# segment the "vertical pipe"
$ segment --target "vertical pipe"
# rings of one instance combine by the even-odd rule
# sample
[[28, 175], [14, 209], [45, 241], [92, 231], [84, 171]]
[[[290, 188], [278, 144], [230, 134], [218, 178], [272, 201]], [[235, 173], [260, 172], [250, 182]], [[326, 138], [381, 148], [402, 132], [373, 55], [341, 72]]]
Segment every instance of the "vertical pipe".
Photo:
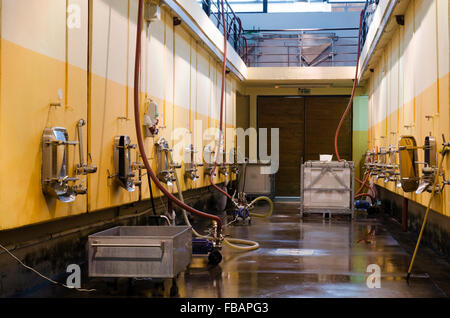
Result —
[[439, 115], [440, 111], [440, 75], [439, 68], [440, 70], [439, 57], [439, 21], [438, 0], [435, 0], [436, 14], [436, 64], [436, 68], [437, 84], [436, 82], [437, 90], [437, 96], [436, 111], [436, 115]]
[[[92, 116], [92, 72], [93, 40], [93, 0], [88, 0], [88, 15], [87, 38], [87, 80], [86, 78], [87, 91], [87, 137], [86, 141], [87, 145], [87, 151], [88, 157], [91, 152], [92, 142], [91, 144], [92, 130], [91, 122]], [[86, 212], [89, 213], [90, 205], [89, 194], [86, 200]], [[94, 176], [87, 176], [86, 181], [86, 186], [88, 190], [89, 188], [91, 179]]]
[[129, 119], [129, 70], [130, 40], [130, 0], [128, 0], [127, 9], [127, 44], [126, 49], [127, 47], [126, 60], [126, 99], [125, 108], [126, 106], [125, 114], [125, 118]]
[[402, 231], [406, 232], [408, 229], [407, 219], [408, 209], [408, 198], [404, 197], [403, 196], [402, 207]]
[[164, 95], [163, 104], [163, 124], [162, 122], [164, 129], [166, 126], [166, 103], [167, 98], [166, 94], [167, 78], [167, 64], [166, 60], [167, 52], [167, 32], [166, 30], [167, 26], [166, 19], [166, 15], [164, 10], [162, 10], [161, 19], [163, 23], [164, 27], [164, 45], [163, 60], [164, 70], [163, 79], [164, 83], [163, 88], [163, 97]]
[[66, 16], [65, 21], [65, 77], [64, 102], [64, 106], [67, 111], [68, 105], [68, 99], [69, 81], [68, 77], [69, 77], [69, 31], [68, 25], [69, 11], [68, 12], [69, 6], [69, 0], [66, 0], [65, 11]]

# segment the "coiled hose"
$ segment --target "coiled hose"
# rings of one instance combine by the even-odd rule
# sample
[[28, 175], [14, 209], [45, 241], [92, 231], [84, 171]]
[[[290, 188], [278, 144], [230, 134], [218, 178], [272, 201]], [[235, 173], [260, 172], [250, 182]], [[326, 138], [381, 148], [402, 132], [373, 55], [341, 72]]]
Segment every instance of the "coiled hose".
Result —
[[[246, 251], [251, 251], [259, 249], [259, 243], [254, 241], [240, 239], [234, 238], [225, 238], [223, 241], [224, 244], [229, 247], [237, 250]], [[191, 227], [193, 232], [196, 237], [209, 239], [210, 240], [214, 240], [214, 238], [210, 236], [200, 234], [193, 228], [190, 222], [185, 209], [182, 209], [183, 217], [186, 224]], [[175, 181], [178, 192], [179, 199], [184, 203], [184, 199], [181, 186], [179, 181], [178, 174]], [[172, 157], [170, 151], [167, 154], [170, 163], [173, 163]]]
[[250, 213], [250, 216], [262, 218], [266, 218], [271, 216], [274, 208], [274, 205], [272, 201], [269, 197], [263, 196], [261, 196], [252, 201], [249, 205], [249, 206], [253, 206], [256, 202], [261, 201], [266, 201], [269, 203], [270, 207], [270, 209], [268, 213], [264, 214], [254, 213]]

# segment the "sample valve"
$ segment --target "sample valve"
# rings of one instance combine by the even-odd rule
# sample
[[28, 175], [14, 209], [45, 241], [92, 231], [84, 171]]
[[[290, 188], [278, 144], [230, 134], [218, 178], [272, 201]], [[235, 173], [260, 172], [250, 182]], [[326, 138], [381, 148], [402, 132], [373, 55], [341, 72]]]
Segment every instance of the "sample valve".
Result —
[[[80, 119], [77, 125], [78, 136], [79, 142], [79, 157], [80, 161], [76, 168], [76, 174], [79, 175], [85, 175], [98, 172], [97, 171], [97, 167], [84, 162], [84, 153], [83, 140], [82, 127], [86, 125], [86, 121], [84, 119]], [[88, 155], [92, 162], [92, 160], [90, 154], [88, 154]]]
[[386, 177], [385, 178], [385, 182], [395, 182], [397, 187], [401, 187], [401, 185], [399, 181], [399, 177], [400, 173], [398, 171], [397, 155], [398, 151], [394, 145], [390, 145], [387, 154], [387, 161], [386, 163], [384, 172]]
[[379, 178], [386, 179], [385, 169], [386, 165], [386, 159], [387, 153], [384, 147], [380, 147], [380, 151], [377, 153], [378, 159], [377, 163], [375, 165], [374, 174], [376, 174], [376, 179], [378, 180]]
[[157, 150], [157, 175], [159, 180], [165, 183], [169, 186], [172, 186], [175, 181], [177, 180], [175, 168], [181, 168], [181, 165], [177, 163], [172, 163], [171, 156], [172, 149], [169, 148], [168, 143], [164, 138], [160, 138], [156, 144]]
[[204, 148], [204, 156], [205, 166], [204, 173], [207, 175], [211, 175], [214, 168], [214, 157], [215, 152], [210, 145], [209, 145]]
[[194, 146], [191, 144], [185, 148], [185, 177], [194, 181], [198, 180], [200, 176], [198, 174], [198, 168], [199, 164], [195, 162], [195, 153], [197, 153], [198, 152], [194, 150]]
[[218, 168], [219, 172], [219, 175], [222, 175], [226, 177], [229, 175], [228, 169], [229, 167], [228, 163], [226, 163], [226, 152], [225, 152], [222, 147], [219, 151], [220, 151], [220, 163]]
[[230, 161], [232, 162], [231, 167], [231, 173], [236, 175], [237, 176], [240, 172], [238, 160], [237, 150], [236, 148], [232, 148], [230, 151]]

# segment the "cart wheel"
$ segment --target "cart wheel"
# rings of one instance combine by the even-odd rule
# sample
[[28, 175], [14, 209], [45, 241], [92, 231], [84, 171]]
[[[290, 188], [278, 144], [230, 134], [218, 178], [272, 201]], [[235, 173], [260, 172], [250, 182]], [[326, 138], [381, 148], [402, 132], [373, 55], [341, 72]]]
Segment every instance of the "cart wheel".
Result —
[[211, 252], [208, 257], [209, 263], [211, 265], [217, 265], [222, 261], [222, 257], [221, 253], [217, 250], [215, 250]]

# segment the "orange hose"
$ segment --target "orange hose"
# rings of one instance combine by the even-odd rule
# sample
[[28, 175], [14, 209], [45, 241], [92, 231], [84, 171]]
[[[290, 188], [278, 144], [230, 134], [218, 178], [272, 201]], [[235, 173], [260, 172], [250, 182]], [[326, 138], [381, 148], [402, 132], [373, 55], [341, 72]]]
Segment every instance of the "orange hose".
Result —
[[[339, 154], [338, 143], [338, 139], [341, 127], [342, 127], [343, 123], [349, 112], [352, 107], [354, 97], [356, 90], [358, 78], [358, 70], [361, 48], [361, 33], [363, 17], [363, 10], [360, 14], [360, 19], [358, 37], [358, 44], [357, 57], [355, 75], [355, 79], [354, 79], [352, 91], [349, 103], [348, 104], [340, 121], [336, 130], [334, 143], [335, 147], [335, 151], [337, 159], [340, 163], [342, 161]], [[356, 193], [355, 198], [363, 196], [370, 196], [374, 200], [376, 199], [370, 194], [359, 194], [365, 186], [367, 181], [369, 177], [369, 174], [367, 174], [366, 178], [362, 181], [355, 177], [355, 179], [362, 185]]]
[[[369, 173], [368, 172], [363, 182], [359, 182], [361, 183], [361, 185], [359, 189], [355, 194], [355, 196], [359, 194], [363, 189], [366, 185], [367, 181], [369, 177]], [[355, 179], [357, 179], [356, 176]]]
[[338, 148], [338, 138], [340, 131], [341, 127], [351, 108], [356, 90], [357, 83], [358, 79], [358, 67], [360, 56], [360, 47], [361, 41], [360, 43], [362, 25], [363, 15], [363, 11], [361, 11], [360, 18], [359, 30], [358, 41], [358, 48], [357, 55], [356, 68], [355, 77], [354, 81], [350, 100], [346, 109], [338, 125], [335, 135], [335, 150], [336, 156], [338, 161], [341, 161]]

